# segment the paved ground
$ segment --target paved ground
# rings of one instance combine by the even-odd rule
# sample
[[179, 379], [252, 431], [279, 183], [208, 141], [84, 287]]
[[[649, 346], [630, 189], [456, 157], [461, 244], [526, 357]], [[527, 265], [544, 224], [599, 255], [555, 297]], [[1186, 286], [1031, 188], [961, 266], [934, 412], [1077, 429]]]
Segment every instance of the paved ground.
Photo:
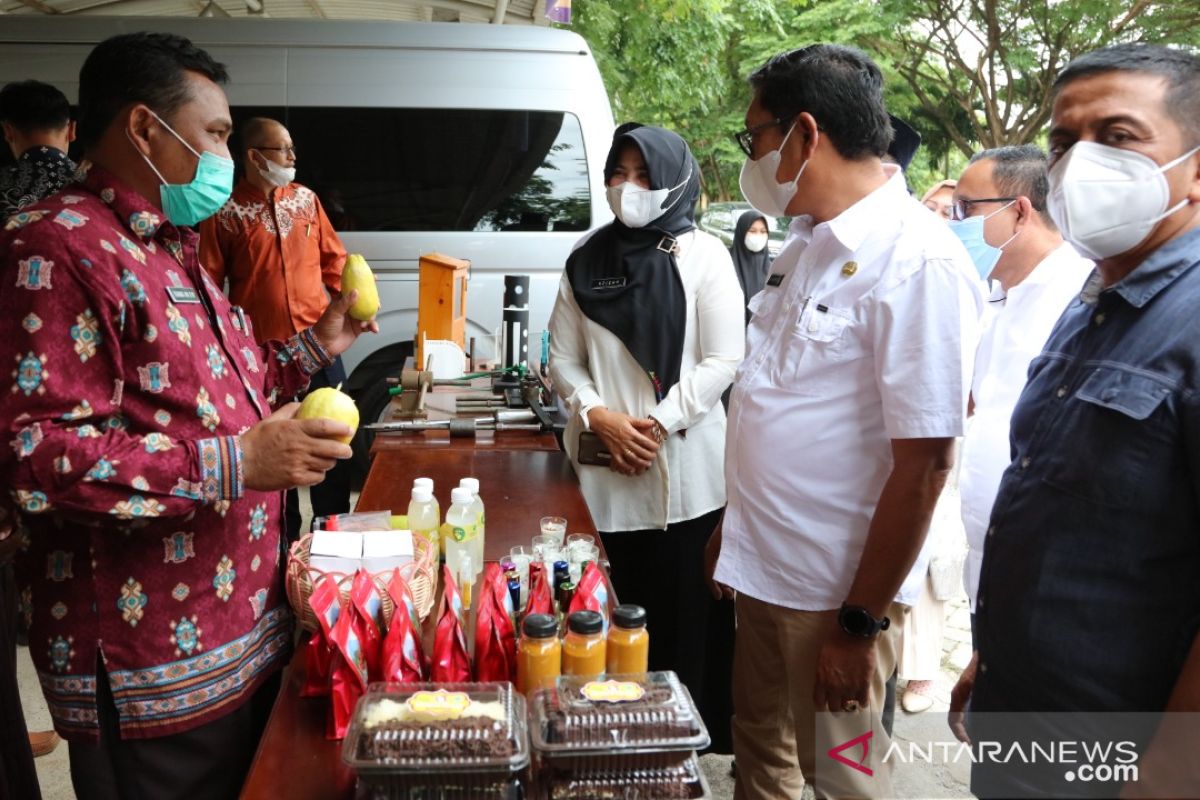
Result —
[[[946, 717], [950, 691], [971, 654], [968, 610], [965, 595], [946, 604], [947, 624], [943, 647], [942, 674], [936, 686], [934, 707], [914, 716], [897, 709], [894, 736], [899, 742], [911, 741], [920, 743], [945, 740], [946, 734]], [[966, 788], [969, 777], [967, 769], [949, 769], [919, 765], [902, 764], [897, 766], [894, 776], [898, 797], [925, 800], [944, 800], [973, 797]], [[44, 800], [76, 800], [70, 782], [66, 745], [62, 745], [54, 753], [36, 760]], [[27, 650], [22, 648], [18, 654], [18, 670], [27, 723], [31, 731], [50, 728], [50, 720]], [[709, 781], [714, 800], [731, 800], [733, 796], [733, 781], [729, 775], [731, 757], [711, 755], [701, 758], [701, 764]], [[939, 505], [934, 524], [934, 534], [962, 538], [956, 486], [948, 487]], [[804, 800], [812, 800], [812, 789], [805, 789]]]

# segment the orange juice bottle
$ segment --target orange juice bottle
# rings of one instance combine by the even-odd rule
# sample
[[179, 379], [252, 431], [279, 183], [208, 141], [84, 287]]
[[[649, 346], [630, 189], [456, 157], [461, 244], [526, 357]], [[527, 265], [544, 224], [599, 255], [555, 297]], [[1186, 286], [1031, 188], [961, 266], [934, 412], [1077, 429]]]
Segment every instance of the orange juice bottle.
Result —
[[598, 677], [606, 670], [606, 643], [603, 633], [603, 618], [598, 612], [587, 610], [571, 613], [568, 618], [568, 631], [562, 645], [562, 674], [584, 677]]
[[561, 672], [562, 646], [558, 637], [558, 625], [554, 616], [546, 614], [530, 614], [524, 620], [522, 626], [522, 636], [518, 645], [517, 668], [517, 689], [524, 694], [540, 688], [552, 687]]
[[643, 673], [648, 670], [649, 636], [646, 626], [646, 613], [644, 608], [636, 605], [619, 605], [613, 612], [613, 621], [608, 634], [606, 654], [607, 672], [611, 674]]

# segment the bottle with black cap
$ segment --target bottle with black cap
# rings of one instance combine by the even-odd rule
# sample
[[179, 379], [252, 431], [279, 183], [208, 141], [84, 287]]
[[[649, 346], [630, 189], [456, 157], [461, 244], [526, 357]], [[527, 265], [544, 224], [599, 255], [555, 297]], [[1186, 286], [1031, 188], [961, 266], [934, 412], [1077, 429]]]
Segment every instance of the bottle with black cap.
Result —
[[648, 669], [649, 636], [646, 626], [646, 612], [643, 607], [629, 604], [618, 605], [613, 612], [612, 622], [607, 639], [606, 656], [607, 673], [614, 674], [645, 673]]
[[552, 687], [561, 672], [561, 645], [558, 635], [558, 625], [554, 616], [546, 614], [529, 614], [522, 623], [522, 634], [518, 647], [517, 670], [517, 689], [524, 694], [540, 688]]
[[562, 674], [584, 677], [598, 677], [606, 670], [606, 642], [603, 632], [603, 618], [598, 612], [589, 610], [575, 611], [569, 615], [567, 624], [568, 630], [562, 645]]

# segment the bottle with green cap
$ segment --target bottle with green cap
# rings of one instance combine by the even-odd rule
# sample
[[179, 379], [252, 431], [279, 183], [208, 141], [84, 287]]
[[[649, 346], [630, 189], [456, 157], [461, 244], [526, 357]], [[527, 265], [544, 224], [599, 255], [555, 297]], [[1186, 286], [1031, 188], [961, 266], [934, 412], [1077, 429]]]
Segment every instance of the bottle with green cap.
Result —
[[649, 635], [646, 626], [646, 610], [642, 607], [630, 604], [621, 604], [614, 609], [606, 647], [606, 666], [608, 674], [646, 673], [648, 669]]

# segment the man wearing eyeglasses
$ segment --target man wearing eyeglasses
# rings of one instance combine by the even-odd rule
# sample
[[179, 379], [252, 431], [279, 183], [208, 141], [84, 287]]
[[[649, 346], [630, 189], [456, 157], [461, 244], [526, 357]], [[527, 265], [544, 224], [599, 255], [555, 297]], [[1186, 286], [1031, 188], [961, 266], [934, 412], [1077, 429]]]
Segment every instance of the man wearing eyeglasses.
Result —
[[973, 616], [989, 517], [1003, 471], [1010, 464], [1009, 421], [1025, 383], [1030, 363], [1042, 350], [1052, 328], [1072, 300], [1076, 299], [1094, 265], [1065, 243], [1046, 206], [1049, 187], [1046, 155], [1034, 145], [995, 148], [975, 154], [959, 179], [953, 200], [951, 228], [962, 238], [981, 276], [992, 280], [992, 292], [984, 317], [984, 329], [976, 355], [971, 394], [973, 415], [963, 442], [959, 489], [969, 549], [964, 578]]
[[878, 718], [896, 661], [896, 626], [920, 588], [900, 590], [923, 545], [938, 495], [952, 464], [954, 439], [963, 432], [971, 355], [982, 305], [982, 289], [961, 243], [908, 192], [899, 167], [881, 162], [892, 136], [878, 67], [860, 50], [834, 45], [814, 45], [774, 57], [749, 78], [755, 95], [737, 139], [747, 154], [740, 185], [748, 201], [765, 214], [795, 217], [765, 289], [752, 300], [746, 355], [731, 394], [726, 451], [727, 510], [707, 552], [715, 592], [735, 594], [738, 623], [733, 684], [737, 800], [799, 798], [806, 780], [815, 780], [818, 797], [895, 797], [883, 756], [888, 741]]
[[[312, 325], [322, 315], [332, 296], [339, 295], [346, 251], [313, 191], [294, 181], [297, 152], [288, 130], [276, 120], [258, 117], [247, 120], [240, 129], [242, 175], [222, 210], [201, 224], [200, 261], [220, 287], [228, 281], [228, 294], [233, 305], [242, 307], [253, 323], [254, 336], [260, 343], [272, 339], [286, 340]], [[310, 488], [314, 516], [322, 516], [349, 511], [350, 462], [346, 459], [327, 472], [325, 481]], [[308, 391], [341, 384], [347, 376], [339, 356], [329, 367], [313, 375]], [[287, 493], [286, 519], [289, 542], [298, 538], [301, 522], [297, 489]]]

